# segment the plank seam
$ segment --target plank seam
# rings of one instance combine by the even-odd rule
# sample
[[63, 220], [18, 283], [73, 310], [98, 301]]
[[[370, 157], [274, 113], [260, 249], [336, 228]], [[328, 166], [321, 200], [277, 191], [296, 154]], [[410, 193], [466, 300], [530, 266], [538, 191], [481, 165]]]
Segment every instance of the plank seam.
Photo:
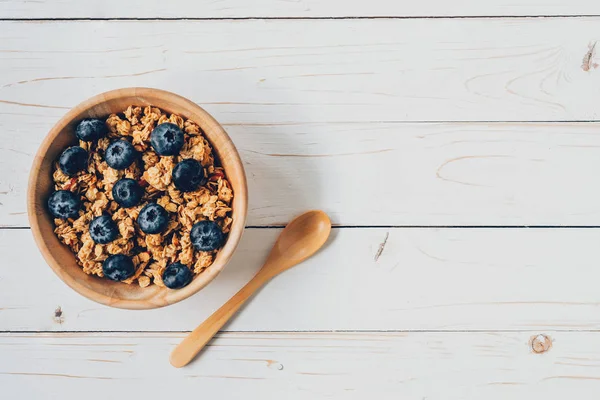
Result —
[[420, 15], [412, 16], [336, 16], [329, 17], [319, 16], [287, 16], [271, 17], [265, 16], [243, 17], [82, 17], [44, 18], [0, 18], [0, 21], [43, 22], [51, 22], [56, 21], [60, 22], [71, 21], [238, 21], [261, 20], [400, 20], [423, 19], [532, 19], [563, 18], [591, 18], [600, 17], [600, 14], [580, 14], [576, 15], [562, 14], [543, 14], [541, 15], [481, 15], [433, 16]]

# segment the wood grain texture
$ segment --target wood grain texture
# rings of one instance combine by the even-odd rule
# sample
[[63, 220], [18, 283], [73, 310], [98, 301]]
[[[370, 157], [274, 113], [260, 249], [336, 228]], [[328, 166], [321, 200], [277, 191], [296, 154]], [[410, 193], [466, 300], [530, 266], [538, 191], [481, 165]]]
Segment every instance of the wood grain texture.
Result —
[[486, 1], [468, 0], [459, 0], [451, 2], [440, 0], [426, 0], [417, 2], [377, 0], [367, 2], [336, 0], [299, 0], [295, 1], [277, 0], [257, 0], [250, 2], [242, 0], [202, 0], [198, 1], [182, 0], [170, 1], [167, 6], [164, 1], [154, 0], [129, 0], [125, 3], [114, 0], [99, 1], [55, 0], [3, 0], [0, 10], [0, 18], [211, 18], [284, 17], [357, 17], [380, 16], [386, 17], [425, 16], [494, 16], [517, 15], [521, 16], [552, 15], [581, 15], [600, 14], [600, 6], [595, 2], [587, 0], [574, 0], [567, 2], [560, 0], [524, 0], [517, 2], [506, 0], [490, 0]]
[[[244, 161], [249, 187], [248, 225], [283, 225], [296, 215], [310, 208], [324, 209], [338, 225], [600, 225], [600, 192], [595, 184], [600, 167], [598, 126], [594, 123], [468, 124], [315, 123], [304, 125], [272, 126], [226, 126]], [[25, 203], [27, 179], [34, 154], [47, 129], [31, 124], [29, 116], [8, 116], [0, 119], [6, 129], [0, 129], [0, 223], [4, 226], [28, 226]], [[52, 118], [42, 124], [52, 125]]]
[[[34, 153], [53, 124], [77, 102], [103, 91], [130, 86], [160, 87], [183, 95], [201, 105], [224, 124], [240, 151], [250, 180], [249, 225], [282, 224], [306, 208], [324, 208], [339, 225], [600, 225], [600, 193], [596, 188], [600, 139], [597, 133], [599, 69], [594, 45], [600, 37], [597, 17], [551, 18], [210, 21], [106, 21], [0, 22], [0, 227], [26, 227], [25, 186]], [[41, 259], [28, 229], [0, 229], [0, 331], [0, 387], [28, 398], [170, 397], [246, 398], [443, 399], [595, 399], [600, 387], [600, 330], [597, 253], [599, 229], [500, 229], [335, 228], [330, 242], [316, 257], [270, 282], [191, 366], [177, 371], [168, 364], [168, 354], [185, 334], [168, 331], [189, 331], [247, 282], [267, 255], [278, 229], [248, 229], [229, 267], [199, 294], [168, 308], [141, 312], [117, 310], [95, 304], [68, 289]], [[236, 0], [159, 3], [155, 0], [89, 2], [0, 0], [0, 18], [168, 18], [516, 15], [600, 15], [600, 6], [592, 1], [522, 0], [392, 2]], [[5, 331], [78, 331], [165, 331], [161, 333], [11, 333]]]
[[600, 76], [592, 65], [588, 71], [581, 67], [591, 45], [600, 38], [597, 28], [600, 18], [370, 20], [127, 21], [0, 22], [0, 78], [2, 114], [61, 115], [80, 101], [102, 91], [123, 87], [139, 86], [165, 88], [204, 106], [221, 123], [232, 125], [277, 125], [343, 122], [592, 120], [599, 115], [595, 103]]
[[600, 75], [593, 67], [587, 73], [580, 68], [589, 43], [596, 37], [599, 18], [480, 20], [182, 21], [0, 23], [0, 116], [2, 178], [0, 184], [0, 223], [5, 226], [27, 226], [24, 204], [25, 183], [32, 156], [47, 131], [70, 108], [83, 99], [104, 90], [131, 85], [165, 87], [199, 103], [225, 125], [245, 160], [250, 182], [250, 225], [282, 224], [301, 211], [320, 207], [332, 215], [333, 224], [358, 225], [600, 225], [599, 192], [594, 189], [597, 145], [595, 124], [510, 124], [403, 124], [408, 121], [465, 120], [568, 120], [597, 119], [596, 98]]
[[[272, 280], [242, 309], [225, 329], [231, 331], [409, 330], [555, 330], [600, 329], [598, 282], [600, 278], [596, 250], [600, 241], [600, 229], [359, 229], [333, 229], [330, 241], [323, 250], [307, 261]], [[0, 230], [0, 252], [3, 256], [0, 273], [0, 330], [40, 331], [189, 331], [213, 312], [250, 280], [264, 261], [279, 232], [275, 229], [247, 229], [231, 262], [215, 280], [199, 293], [182, 302], [163, 309], [140, 312], [113, 309], [95, 304], [67, 288], [53, 273], [36, 250], [28, 230]], [[385, 245], [376, 262], [375, 257], [384, 241]]]
[[375, 397], [379, 399], [441, 400], [446, 399], [529, 399], [533, 396], [551, 400], [568, 398], [595, 399], [600, 388], [600, 334], [596, 332], [545, 332], [554, 345], [547, 351], [538, 355], [531, 350], [530, 341], [539, 331], [510, 333], [230, 333], [219, 335], [202, 356], [186, 368], [174, 369], [167, 362], [168, 351], [182, 338], [182, 334], [141, 334], [129, 333], [107, 334], [0, 334], [0, 384], [6, 389], [18, 388], [24, 398], [69, 398], [104, 399], [130, 393], [143, 398], [183, 397], [199, 391], [210, 398], [361, 399]]

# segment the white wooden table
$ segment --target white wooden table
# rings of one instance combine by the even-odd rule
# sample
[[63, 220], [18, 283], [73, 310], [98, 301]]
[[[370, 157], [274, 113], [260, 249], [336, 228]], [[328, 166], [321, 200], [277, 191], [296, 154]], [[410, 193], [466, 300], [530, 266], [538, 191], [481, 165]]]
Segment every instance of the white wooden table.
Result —
[[[600, 38], [600, 2], [589, 0], [423, 0], [419, 1], [279, 0], [132, 0], [0, 0], [0, 386], [5, 399], [205, 398], [210, 399], [597, 399], [600, 387], [600, 72], [594, 46]], [[67, 288], [46, 265], [35, 246], [28, 227], [25, 203], [27, 178], [33, 154], [49, 129], [70, 107], [99, 92], [126, 86], [151, 86], [176, 92], [202, 105], [224, 125], [241, 151], [250, 184], [249, 226], [234, 260], [210, 286], [190, 299], [165, 309], [140, 312], [111, 309], [88, 301]], [[255, 273], [285, 221], [309, 208], [324, 208], [336, 226], [328, 246], [313, 259], [270, 282], [191, 366], [176, 370], [168, 364], [168, 353], [180, 339], [234, 293]]]

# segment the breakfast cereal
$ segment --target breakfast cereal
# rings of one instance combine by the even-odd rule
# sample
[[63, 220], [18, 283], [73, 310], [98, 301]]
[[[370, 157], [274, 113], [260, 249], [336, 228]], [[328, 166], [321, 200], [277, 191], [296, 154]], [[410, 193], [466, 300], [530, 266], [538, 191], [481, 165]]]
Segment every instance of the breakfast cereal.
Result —
[[[76, 135], [87, 140], [79, 140], [79, 148], [85, 150], [83, 157], [80, 150], [70, 152], [55, 163], [53, 178], [56, 192], [69, 200], [75, 211], [54, 219], [56, 236], [71, 249], [84, 272], [102, 277], [110, 266], [105, 265], [119, 261], [111, 255], [126, 255], [134, 267], [125, 279], [110, 277], [128, 284], [136, 283], [143, 288], [152, 284], [164, 286], [165, 269], [171, 264], [182, 264], [188, 268], [191, 276], [199, 274], [211, 265], [218, 250], [210, 246], [197, 246], [193, 240], [192, 227], [207, 240], [222, 244], [222, 239], [230, 231], [233, 194], [232, 188], [209, 143], [195, 122], [150, 106], [142, 107], [131, 105], [121, 114], [112, 114], [104, 120], [104, 128], [95, 120], [84, 120]], [[158, 129], [164, 131], [181, 129], [183, 141], [175, 155], [168, 145], [178, 146], [171, 131], [164, 133], [163, 144], [152, 132], [164, 123], [170, 124]], [[181, 171], [181, 182], [188, 183], [195, 164], [202, 166], [195, 176], [198, 186], [188, 185], [194, 190], [182, 191], [183, 183], [176, 184], [173, 171], [178, 167]], [[131, 198], [115, 200], [112, 189], [119, 181]], [[89, 231], [92, 221], [100, 227], [95, 231]], [[127, 153], [135, 150], [136, 158], [127, 159]], [[199, 163], [190, 162], [180, 168], [178, 164], [191, 159]], [[121, 205], [138, 200], [136, 205], [127, 207]], [[135, 189], [140, 187], [139, 199], [134, 198]], [[216, 225], [207, 223], [199, 226], [199, 221], [213, 221]], [[160, 220], [161, 209], [166, 211], [164, 220]], [[156, 146], [162, 146], [163, 155], [158, 154]], [[75, 174], [68, 167], [79, 169]], [[86, 165], [77, 167], [84, 160]], [[74, 196], [61, 191], [72, 192]]]

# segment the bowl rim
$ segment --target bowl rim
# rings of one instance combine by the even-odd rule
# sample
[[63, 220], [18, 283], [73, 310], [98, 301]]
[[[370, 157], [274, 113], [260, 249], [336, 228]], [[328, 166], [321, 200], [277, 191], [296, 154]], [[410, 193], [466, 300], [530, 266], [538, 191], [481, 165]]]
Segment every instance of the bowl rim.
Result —
[[[27, 192], [27, 209], [30, 228], [39, 250], [47, 263], [59, 278], [71, 288], [88, 299], [112, 307], [130, 309], [152, 309], [174, 304], [191, 296], [199, 291], [211, 282], [227, 265], [240, 242], [245, 227], [248, 204], [248, 193], [247, 180], [242, 160], [235, 145], [227, 133], [214, 117], [197, 104], [177, 94], [160, 89], [141, 87], [129, 87], [100, 93], [83, 101], [68, 111], [49, 131], [40, 145], [34, 157], [29, 176]], [[242, 191], [236, 190], [235, 195], [240, 202], [234, 208], [234, 220], [225, 245], [219, 250], [220, 262], [215, 262], [202, 273], [203, 279], [194, 279], [191, 284], [186, 287], [170, 293], [168, 301], [160, 302], [155, 302], [144, 299], [116, 299], [110, 295], [103, 294], [79, 282], [76, 278], [65, 272], [53, 254], [45, 240], [40, 228], [39, 218], [36, 209], [36, 188], [40, 175], [40, 171], [45, 155], [56, 138], [81, 112], [99, 104], [124, 97], [139, 97], [142, 103], [148, 100], [141, 100], [145, 97], [160, 97], [194, 111], [202, 116], [210, 125], [210, 129], [217, 129], [219, 133], [229, 145], [228, 156], [237, 167], [238, 177]], [[205, 125], [199, 124], [203, 131]], [[60, 245], [64, 245], [55, 236]]]

